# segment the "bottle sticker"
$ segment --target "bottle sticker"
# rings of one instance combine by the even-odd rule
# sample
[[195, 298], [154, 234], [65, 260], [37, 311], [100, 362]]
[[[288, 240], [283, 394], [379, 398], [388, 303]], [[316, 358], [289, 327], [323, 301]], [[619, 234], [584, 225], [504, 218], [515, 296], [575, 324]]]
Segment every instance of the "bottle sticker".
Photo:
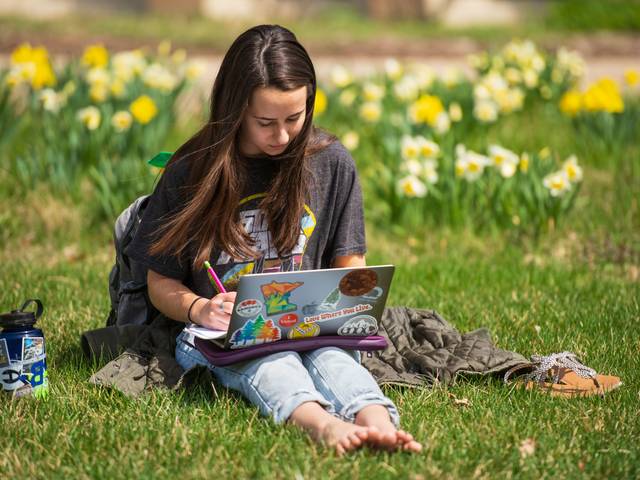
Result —
[[30, 363], [43, 357], [44, 353], [44, 337], [23, 337], [23, 350], [22, 361], [25, 363]]
[[3, 338], [4, 339], [0, 339], [0, 368], [4, 367], [9, 366], [10, 362], [9, 352], [8, 351], [8, 347], [5, 339]]

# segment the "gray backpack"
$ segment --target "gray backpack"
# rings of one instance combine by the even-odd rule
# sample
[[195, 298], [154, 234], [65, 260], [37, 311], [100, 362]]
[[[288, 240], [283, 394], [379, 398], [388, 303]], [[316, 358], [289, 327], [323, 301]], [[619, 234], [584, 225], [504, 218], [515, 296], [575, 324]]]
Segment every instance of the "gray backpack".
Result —
[[147, 288], [147, 268], [127, 256], [124, 252], [125, 248], [131, 243], [139, 226], [143, 213], [150, 199], [150, 195], [143, 195], [130, 204], [118, 217], [114, 226], [114, 241], [116, 253], [115, 263], [109, 275], [109, 291], [111, 302], [111, 308], [107, 320], [107, 325], [146, 324], [150, 323], [159, 313], [152, 304], [149, 298]]

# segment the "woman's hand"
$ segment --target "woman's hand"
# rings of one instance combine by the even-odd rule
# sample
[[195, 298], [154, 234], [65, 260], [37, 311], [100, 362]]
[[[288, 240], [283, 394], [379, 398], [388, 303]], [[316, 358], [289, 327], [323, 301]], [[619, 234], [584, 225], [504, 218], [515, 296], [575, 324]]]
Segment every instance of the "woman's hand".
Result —
[[194, 323], [206, 328], [220, 330], [228, 330], [230, 318], [233, 309], [236, 296], [236, 292], [219, 293], [212, 298], [205, 301], [200, 300], [194, 305], [191, 317]]

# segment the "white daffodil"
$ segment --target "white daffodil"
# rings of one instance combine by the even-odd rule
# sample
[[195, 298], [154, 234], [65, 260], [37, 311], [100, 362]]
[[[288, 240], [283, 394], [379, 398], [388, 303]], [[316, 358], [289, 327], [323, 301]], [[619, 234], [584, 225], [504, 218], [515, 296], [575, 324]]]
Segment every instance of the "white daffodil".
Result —
[[437, 133], [441, 135], [449, 131], [451, 124], [451, 120], [450, 122], [449, 116], [446, 112], [442, 112], [437, 115], [434, 127], [434, 129]]
[[402, 158], [406, 160], [413, 159], [417, 158], [420, 153], [420, 146], [416, 140], [416, 139], [408, 135], [403, 135], [401, 142], [401, 152]]
[[185, 64], [184, 68], [183, 75], [188, 81], [192, 81], [196, 80], [202, 76], [206, 70], [206, 66], [204, 62], [200, 60], [191, 60]]
[[525, 70], [523, 75], [524, 79], [524, 84], [525, 84], [527, 88], [531, 89], [535, 88], [538, 84], [539, 78], [538, 73], [533, 69], [530, 68]]
[[113, 116], [111, 120], [111, 124], [117, 132], [121, 132], [125, 131], [129, 129], [132, 123], [133, 119], [132, 115], [127, 111], [117, 111]]
[[505, 163], [512, 163], [517, 165], [519, 161], [518, 155], [511, 151], [503, 147], [496, 145], [490, 145], [488, 151], [489, 149], [489, 157], [495, 167], [501, 167]]
[[489, 100], [481, 100], [475, 102], [474, 109], [473, 113], [475, 118], [482, 122], [487, 123], [492, 122], [496, 120], [498, 115], [498, 109], [496, 105], [493, 101]]
[[88, 71], [86, 75], [86, 79], [88, 83], [92, 86], [100, 85], [104, 86], [108, 85], [110, 81], [110, 77], [109, 73], [104, 68], [99, 67], [93, 68]]
[[355, 100], [357, 95], [354, 89], [350, 88], [343, 90], [340, 94], [338, 99], [340, 104], [345, 107], [349, 107], [353, 104]]
[[570, 190], [571, 184], [566, 175], [564, 171], [560, 171], [547, 175], [543, 180], [543, 185], [549, 190], [552, 197], [556, 197], [561, 196], [566, 192]]
[[378, 102], [366, 102], [361, 105], [359, 112], [362, 119], [368, 122], [373, 123], [377, 122], [380, 118], [382, 114], [382, 105]]
[[463, 116], [463, 112], [461, 107], [459, 103], [455, 102], [452, 102], [449, 106], [449, 117], [452, 122], [458, 122], [462, 120]]
[[444, 84], [447, 88], [451, 88], [460, 83], [463, 78], [462, 73], [458, 69], [454, 68], [447, 68], [442, 76], [442, 80]]
[[460, 176], [464, 176], [465, 179], [470, 182], [477, 180], [482, 174], [485, 168], [490, 162], [486, 156], [480, 154], [469, 150], [463, 149], [457, 159], [455, 165], [456, 175]]
[[423, 171], [424, 177], [429, 184], [436, 184], [438, 181], [437, 164], [435, 160], [431, 159], [426, 159], [423, 164], [424, 172]]
[[440, 153], [440, 148], [438, 144], [421, 136], [415, 137], [415, 140], [419, 154], [424, 158], [430, 159], [431, 158], [436, 158]]
[[169, 70], [159, 63], [153, 63], [143, 70], [142, 79], [145, 85], [149, 87], [165, 93], [169, 93], [176, 87], [178, 80]]
[[358, 147], [359, 143], [359, 136], [357, 132], [353, 131], [349, 131], [343, 135], [341, 140], [343, 144], [348, 150], [353, 151]]
[[402, 169], [406, 171], [410, 174], [416, 176], [420, 176], [423, 172], [423, 166], [421, 162], [416, 158], [411, 158], [406, 160], [402, 165]]
[[90, 130], [94, 130], [98, 128], [100, 124], [101, 120], [101, 115], [100, 111], [97, 107], [93, 106], [89, 106], [79, 110], [76, 115], [79, 120]]
[[354, 79], [350, 71], [341, 65], [336, 65], [331, 69], [330, 76], [331, 81], [335, 87], [343, 88], [352, 83]]
[[414, 76], [408, 75], [396, 82], [393, 88], [394, 94], [398, 99], [402, 101], [407, 102], [415, 100], [418, 96], [420, 87], [417, 80]]
[[390, 79], [395, 80], [399, 79], [403, 72], [402, 66], [399, 61], [394, 58], [390, 58], [385, 61], [384, 65], [384, 69], [386, 74]]
[[66, 102], [66, 96], [62, 93], [58, 93], [54, 90], [50, 88], [45, 88], [40, 92], [39, 97], [42, 103], [44, 110], [54, 113], [58, 113], [60, 109]]
[[583, 169], [579, 166], [577, 162], [577, 158], [575, 155], [571, 155], [563, 164], [562, 168], [568, 180], [572, 183], [576, 183], [581, 181], [583, 177]]
[[435, 79], [435, 75], [433, 71], [427, 66], [423, 64], [413, 64], [411, 70], [416, 79], [420, 90], [425, 90], [429, 89], [432, 85]]
[[380, 100], [384, 97], [385, 93], [384, 86], [374, 83], [368, 82], [363, 85], [363, 98], [367, 101], [376, 102]]
[[145, 69], [147, 62], [142, 51], [138, 49], [138, 50], [127, 51], [119, 52], [113, 55], [112, 60], [113, 69], [115, 76], [126, 83], [131, 80], [133, 76], [141, 74]]
[[399, 180], [398, 187], [401, 193], [405, 196], [413, 198], [417, 197], [418, 198], [424, 197], [427, 193], [427, 189], [423, 182], [421, 182], [416, 176], [410, 175]]

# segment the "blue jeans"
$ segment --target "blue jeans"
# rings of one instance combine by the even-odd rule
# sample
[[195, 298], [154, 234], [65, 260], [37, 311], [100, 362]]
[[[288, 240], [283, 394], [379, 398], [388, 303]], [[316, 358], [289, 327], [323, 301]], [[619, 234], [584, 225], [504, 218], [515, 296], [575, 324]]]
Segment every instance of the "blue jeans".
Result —
[[287, 420], [295, 409], [305, 402], [317, 402], [331, 414], [348, 422], [353, 422], [357, 413], [368, 405], [379, 404], [387, 408], [393, 423], [399, 427], [399, 415], [393, 402], [383, 394], [374, 378], [359, 362], [359, 352], [349, 351], [334, 347], [327, 347], [305, 352], [285, 351], [222, 367], [211, 365], [198, 350], [194, 348], [192, 335], [183, 331], [177, 338], [176, 360], [185, 371], [199, 365], [207, 366], [220, 384], [227, 388], [238, 391], [253, 404], [257, 406], [263, 415], [272, 417], [277, 424]]

